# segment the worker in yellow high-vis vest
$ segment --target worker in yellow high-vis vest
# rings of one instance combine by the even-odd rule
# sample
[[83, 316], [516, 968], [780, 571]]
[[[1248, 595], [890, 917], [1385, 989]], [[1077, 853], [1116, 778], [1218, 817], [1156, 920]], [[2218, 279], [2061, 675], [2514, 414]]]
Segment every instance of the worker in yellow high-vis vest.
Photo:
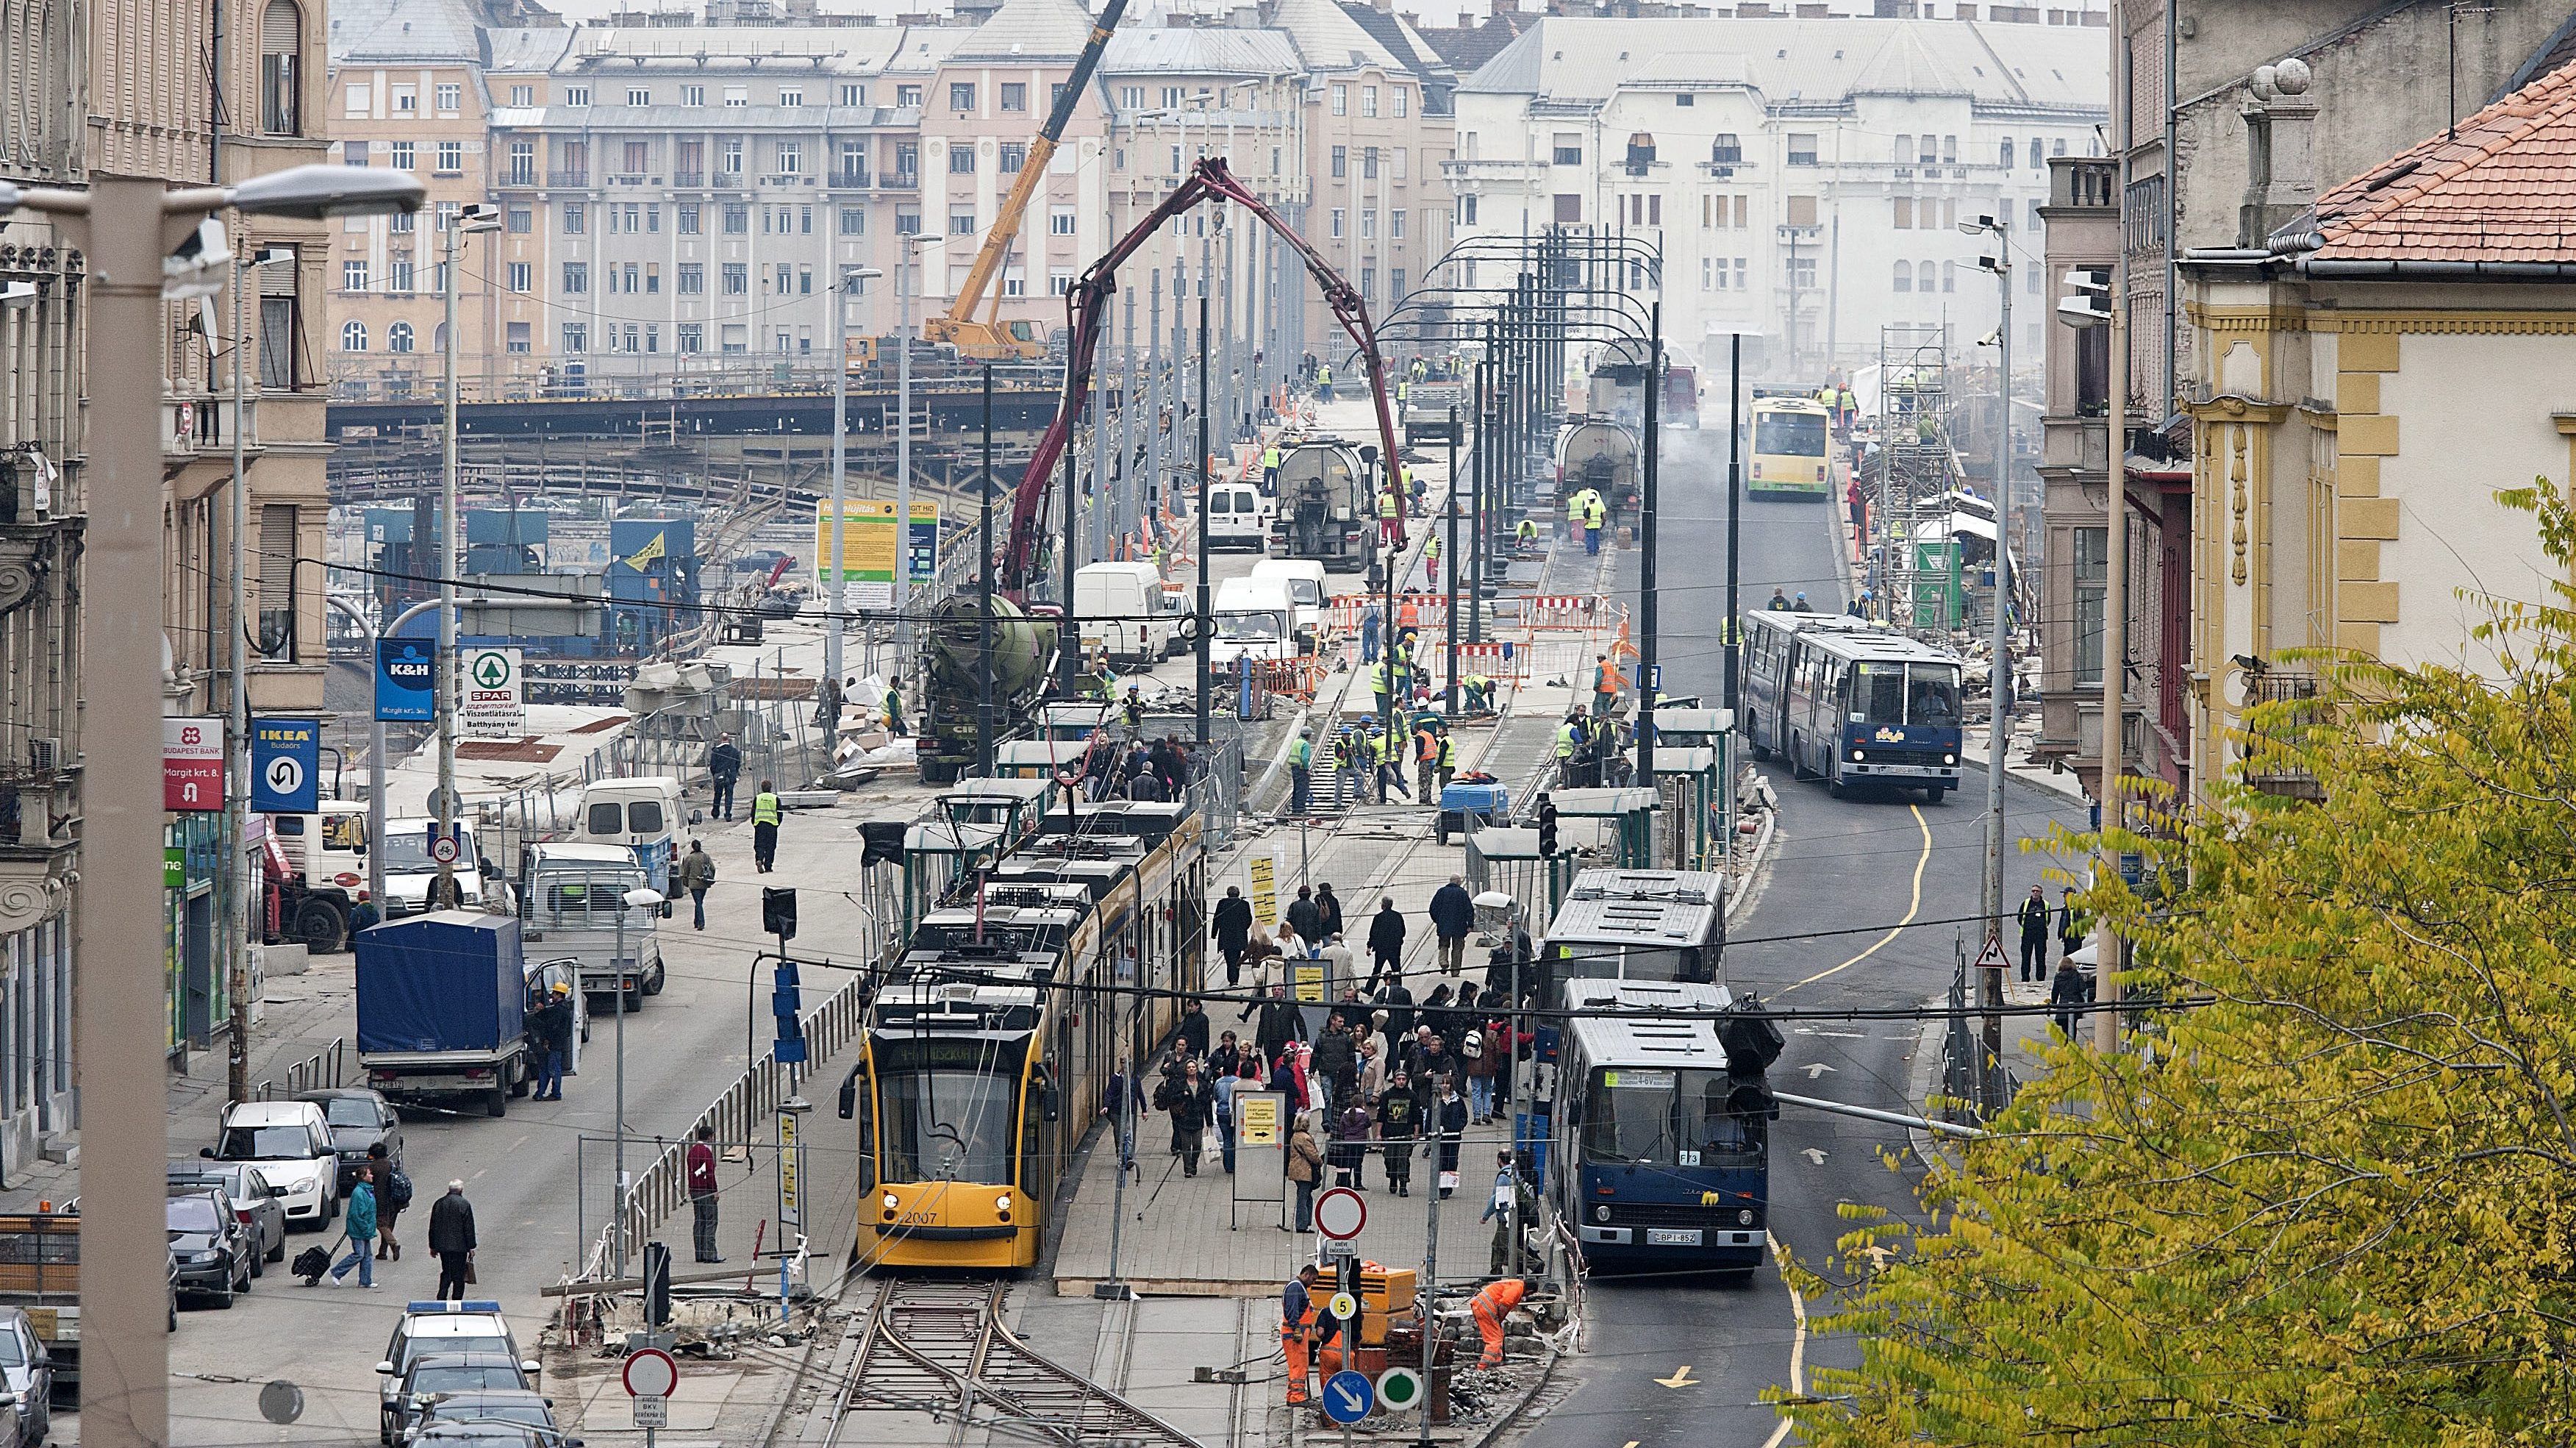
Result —
[[770, 873], [773, 869], [783, 807], [783, 803], [771, 780], [763, 779], [752, 806], [755, 857], [758, 873]]

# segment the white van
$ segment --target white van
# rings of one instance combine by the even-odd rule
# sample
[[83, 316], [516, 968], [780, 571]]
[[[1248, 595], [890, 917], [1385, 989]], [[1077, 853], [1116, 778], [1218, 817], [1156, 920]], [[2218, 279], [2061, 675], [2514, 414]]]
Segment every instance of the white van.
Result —
[[[391, 919], [422, 912], [439, 867], [429, 853], [438, 831], [435, 817], [389, 818], [384, 839], [379, 845], [386, 897], [382, 907], [385, 918]], [[454, 867], [463, 909], [478, 910], [486, 907], [487, 891], [505, 888], [497, 878], [495, 865], [483, 854], [473, 822], [460, 816], [453, 824], [461, 836], [459, 855]]]
[[662, 913], [668, 917], [676, 847], [675, 838], [684, 821], [680, 780], [671, 776], [608, 777], [585, 785], [582, 795], [582, 826], [579, 838], [584, 844], [626, 846], [647, 877], [650, 887], [667, 897]]
[[1295, 608], [1295, 620], [1302, 635], [1311, 640], [1321, 628], [1330, 597], [1325, 565], [1316, 559], [1265, 559], [1254, 566], [1249, 576], [1257, 580], [1276, 580], [1285, 587]]
[[1221, 482], [1210, 485], [1207, 522], [1210, 550], [1241, 548], [1259, 551], [1266, 547], [1272, 505], [1252, 483]]
[[1212, 603], [1214, 635], [1209, 648], [1212, 667], [1230, 668], [1237, 659], [1289, 660], [1301, 653], [1293, 601], [1285, 585], [1274, 579], [1239, 577], [1220, 582]]
[[1105, 652], [1113, 662], [1147, 666], [1179, 650], [1179, 613], [1174, 597], [1165, 591], [1155, 564], [1140, 562], [1097, 562], [1076, 570], [1074, 611], [1080, 625], [1082, 646], [1086, 655]]

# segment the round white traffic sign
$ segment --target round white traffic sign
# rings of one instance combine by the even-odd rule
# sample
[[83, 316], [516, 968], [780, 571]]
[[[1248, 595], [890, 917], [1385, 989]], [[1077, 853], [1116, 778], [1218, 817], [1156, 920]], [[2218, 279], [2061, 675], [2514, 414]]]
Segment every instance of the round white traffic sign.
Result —
[[281, 755], [271, 758], [267, 763], [264, 774], [265, 782], [272, 795], [291, 796], [297, 793], [304, 781], [304, 769], [299, 759]]
[[1378, 1406], [1389, 1413], [1413, 1407], [1422, 1397], [1422, 1377], [1417, 1369], [1399, 1366], [1387, 1368], [1376, 1380]]
[[1359, 1304], [1352, 1294], [1346, 1290], [1340, 1290], [1333, 1293], [1327, 1302], [1328, 1314], [1333, 1318], [1348, 1321], [1358, 1316]]
[[452, 837], [439, 837], [432, 840], [429, 845], [429, 853], [434, 862], [441, 864], [451, 864], [456, 862], [460, 855], [458, 842]]
[[675, 1391], [677, 1379], [675, 1359], [666, 1351], [649, 1347], [635, 1350], [625, 1360], [622, 1377], [626, 1392], [632, 1397], [668, 1397]]
[[1313, 1222], [1318, 1233], [1329, 1240], [1343, 1241], [1355, 1238], [1364, 1228], [1367, 1215], [1366, 1202], [1360, 1193], [1350, 1188], [1336, 1186], [1317, 1194], [1313, 1204]]

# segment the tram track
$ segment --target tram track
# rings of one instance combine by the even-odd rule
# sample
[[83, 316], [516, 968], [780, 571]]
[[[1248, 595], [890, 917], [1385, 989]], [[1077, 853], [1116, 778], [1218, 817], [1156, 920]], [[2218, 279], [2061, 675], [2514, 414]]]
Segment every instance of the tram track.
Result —
[[841, 1390], [830, 1441], [836, 1448], [844, 1439], [859, 1415], [883, 1411], [920, 1413], [949, 1426], [948, 1442], [958, 1448], [984, 1441], [978, 1433], [1076, 1448], [1203, 1448], [1198, 1440], [1154, 1416], [1115, 1391], [1032, 1350], [1004, 1321], [1006, 1286], [1001, 1283], [892, 1279], [881, 1282]]

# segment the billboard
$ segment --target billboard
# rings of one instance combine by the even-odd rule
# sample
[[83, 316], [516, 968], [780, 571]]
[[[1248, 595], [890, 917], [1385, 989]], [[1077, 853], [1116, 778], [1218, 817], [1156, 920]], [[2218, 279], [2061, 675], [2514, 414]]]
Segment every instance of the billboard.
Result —
[[[850, 601], [860, 608], [892, 606], [896, 550], [896, 506], [892, 501], [852, 500], [843, 504], [841, 519], [842, 580], [853, 586]], [[908, 582], [915, 587], [927, 584], [935, 577], [938, 540], [938, 511], [936, 502], [915, 500], [911, 506]], [[832, 539], [829, 501], [816, 505], [814, 575], [818, 589], [827, 591]]]

